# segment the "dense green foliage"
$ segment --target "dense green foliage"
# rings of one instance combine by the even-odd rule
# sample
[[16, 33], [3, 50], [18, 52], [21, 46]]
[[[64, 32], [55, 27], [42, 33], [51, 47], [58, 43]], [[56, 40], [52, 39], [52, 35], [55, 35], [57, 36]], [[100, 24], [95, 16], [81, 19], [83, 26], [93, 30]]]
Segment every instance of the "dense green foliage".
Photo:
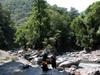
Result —
[[[70, 12], [69, 10], [68, 12], [66, 8], [59, 7], [55, 5], [52, 6], [48, 4], [45, 0], [4, 0], [6, 2], [4, 2], [1, 0], [0, 1], [4, 7], [7, 6], [6, 8], [9, 8], [11, 11], [11, 16], [13, 21], [17, 24], [21, 26], [16, 26], [15, 40], [16, 44], [19, 44], [19, 47], [23, 47], [22, 46], [26, 49], [28, 47], [38, 49], [42, 49], [46, 47], [52, 48], [53, 49], [58, 51], [56, 52], [61, 52], [65, 50], [70, 51], [68, 50], [75, 49], [81, 49], [86, 48], [84, 49], [90, 50], [94, 48], [98, 48], [100, 46], [99, 42], [100, 42], [99, 36], [100, 38], [100, 20], [99, 22], [100, 16], [100, 1], [94, 3], [87, 8], [86, 11], [83, 12], [79, 14], [77, 10], [75, 8], [71, 8]], [[0, 16], [2, 16], [5, 20], [6, 21], [2, 22], [2, 17], [0, 20], [0, 42], [1, 48], [5, 48], [6, 42], [9, 42], [7, 43], [8, 45], [12, 44], [14, 37], [13, 39], [14, 33], [13, 28], [11, 24], [10, 14], [9, 14], [5, 11], [1, 9], [0, 10]], [[5, 18], [5, 15], [1, 15], [6, 13], [9, 17]], [[5, 29], [3, 31], [3, 25]], [[5, 38], [5, 36], [8, 36], [8, 38]]]
[[54, 39], [50, 41], [54, 43], [52, 44], [51, 42], [51, 44], [55, 46], [56, 49], [60, 52], [67, 49], [71, 48], [72, 44], [71, 37], [72, 39], [70, 25], [71, 21], [71, 17], [70, 17], [69, 13], [66, 8], [62, 8], [58, 7], [55, 5], [51, 7], [48, 11], [50, 18], [51, 32], [51, 37], [49, 38]]
[[97, 3], [93, 3], [93, 5], [90, 5], [88, 9], [82, 14], [78, 17], [72, 22], [71, 27], [73, 30], [76, 37], [77, 42], [76, 43], [77, 45], [83, 48], [89, 49], [89, 50], [96, 47], [100, 45], [99, 42], [100, 41], [99, 38], [100, 37], [99, 33], [100, 21], [99, 22], [100, 18], [100, 2], [95, 2]]
[[12, 26], [12, 22], [10, 18], [10, 13], [2, 8], [1, 3], [0, 6], [0, 48], [3, 49], [8, 49], [12, 47], [13, 43], [14, 39], [13, 41], [14, 32], [13, 28], [10, 26]]
[[[40, 48], [38, 49], [44, 48], [49, 45], [50, 46], [51, 46], [56, 49], [60, 52], [62, 50], [66, 50], [66, 49], [71, 47], [72, 42], [71, 37], [72, 39], [70, 26], [72, 19], [73, 21], [74, 17], [78, 16], [78, 12], [73, 8], [69, 13], [66, 8], [57, 7], [56, 5], [52, 6], [48, 5], [44, 0], [38, 0], [36, 1], [34, 0], [34, 4], [33, 8], [32, 12], [33, 10], [32, 14], [27, 21], [27, 22], [24, 23], [24, 25], [22, 25], [20, 29], [19, 27], [16, 33], [16, 41], [23, 44], [24, 46], [28, 45], [31, 46], [29, 45], [34, 45], [34, 48]], [[22, 37], [25, 39], [23, 40], [22, 41]], [[23, 36], [21, 35], [24, 35], [24, 38]], [[73, 17], [71, 16], [74, 15]], [[24, 41], [24, 45], [23, 43]]]
[[[25, 32], [20, 33], [19, 29], [16, 33], [16, 34], [18, 37], [16, 38], [19, 38], [19, 34], [20, 35], [23, 33], [24, 33], [24, 37], [27, 42], [25, 43], [30, 45], [35, 44], [35, 48], [43, 48], [43, 44], [42, 43], [44, 39], [45, 38], [49, 36], [47, 35], [49, 32], [50, 28], [49, 24], [49, 20], [48, 16], [46, 12], [47, 4], [44, 0], [34, 0], [34, 5], [32, 9], [33, 13], [32, 11], [32, 14], [27, 21], [24, 26], [26, 32]], [[19, 41], [19, 39], [16, 40]]]
[[2, 5], [6, 8], [10, 10], [11, 14], [11, 19], [14, 20], [17, 25], [25, 21], [26, 21], [27, 18], [30, 14], [31, 16], [32, 11], [30, 10], [32, 10], [33, 2], [35, 0], [0, 0], [0, 3], [2, 3]]

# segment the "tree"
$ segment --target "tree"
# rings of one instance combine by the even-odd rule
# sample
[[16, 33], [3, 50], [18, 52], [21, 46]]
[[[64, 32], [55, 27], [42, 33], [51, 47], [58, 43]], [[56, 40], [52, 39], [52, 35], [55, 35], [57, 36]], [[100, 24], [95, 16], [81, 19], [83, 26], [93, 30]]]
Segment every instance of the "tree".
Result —
[[78, 15], [79, 17], [79, 13], [78, 10], [77, 10], [74, 8], [72, 6], [69, 12], [70, 18], [72, 20], [76, 18]]
[[70, 22], [70, 16], [66, 8], [57, 7], [56, 5], [52, 6], [51, 5], [51, 9], [50, 7], [48, 11], [50, 18], [51, 32], [51, 36], [49, 37], [53, 40], [51, 40], [52, 42], [51, 43], [53, 44], [51, 44], [57, 51], [58, 52], [60, 53], [67, 49], [69, 49], [71, 45], [71, 33], [70, 24], [71, 20]]
[[9, 11], [4, 10], [1, 5], [0, 3], [0, 48], [3, 49], [8, 49], [12, 47], [14, 39], [13, 40], [14, 35], [14, 31], [12, 25], [13, 24], [10, 18], [10, 14]]
[[90, 35], [92, 35], [93, 43], [92, 43], [95, 48], [100, 45], [99, 42], [100, 41], [99, 38], [100, 35], [98, 33], [100, 25], [100, 20], [99, 22], [100, 16], [99, 12], [100, 14], [100, 1], [99, 1], [97, 2], [96, 2], [89, 6], [87, 10], [84, 12], [88, 15], [86, 16], [87, 20], [87, 24], [89, 25], [89, 30], [92, 30], [92, 34]]
[[100, 20], [100, 14], [99, 16], [100, 10], [100, 2], [95, 2], [97, 3], [94, 3], [91, 5], [89, 7], [85, 12], [75, 19], [73, 21], [71, 25], [72, 30], [73, 30], [77, 41], [76, 44], [81, 47], [87, 49], [87, 51], [97, 46], [98, 45], [99, 37], [98, 39], [99, 35], [98, 33], [97, 35], [97, 31], [99, 33], [98, 29], [99, 30], [100, 23], [99, 18]]
[[[28, 42], [29, 46], [30, 44], [35, 46], [35, 48], [43, 48], [44, 45], [43, 44], [44, 39], [49, 37], [48, 33], [49, 33], [50, 30], [49, 19], [48, 15], [46, 11], [47, 7], [47, 5], [46, 1], [42, 0], [34, 0], [32, 11], [32, 15], [28, 18], [26, 23], [23, 23], [26, 25], [23, 25], [25, 29], [23, 29], [22, 30], [22, 31], [23, 32], [19, 33], [20, 32], [19, 29], [16, 34], [17, 39], [18, 42], [20, 40], [18, 38], [22, 38], [22, 36], [22, 35], [20, 34], [24, 34], [24, 38], [27, 40], [26, 45]], [[17, 34], [18, 32], [20, 36], [21, 36], [21, 37], [18, 36]], [[23, 30], [24, 30], [25, 30], [24, 32]]]

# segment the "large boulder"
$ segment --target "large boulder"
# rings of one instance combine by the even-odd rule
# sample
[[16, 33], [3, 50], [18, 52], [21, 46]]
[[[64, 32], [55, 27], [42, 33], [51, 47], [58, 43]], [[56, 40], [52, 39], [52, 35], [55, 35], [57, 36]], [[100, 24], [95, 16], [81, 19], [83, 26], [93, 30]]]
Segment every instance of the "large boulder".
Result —
[[71, 67], [73, 65], [78, 66], [80, 62], [80, 60], [73, 60], [69, 61], [65, 61], [60, 64], [59, 63], [59, 67], [64, 67], [62, 68]]
[[1, 50], [0, 51], [0, 59], [5, 59], [10, 57], [10, 54], [8, 52]]
[[67, 60], [66, 56], [58, 56], [56, 62], [57, 66], [58, 66], [65, 61], [67, 61]]
[[0, 65], [1, 65], [5, 63], [9, 62], [14, 58], [9, 54], [10, 53], [3, 50], [0, 50]]

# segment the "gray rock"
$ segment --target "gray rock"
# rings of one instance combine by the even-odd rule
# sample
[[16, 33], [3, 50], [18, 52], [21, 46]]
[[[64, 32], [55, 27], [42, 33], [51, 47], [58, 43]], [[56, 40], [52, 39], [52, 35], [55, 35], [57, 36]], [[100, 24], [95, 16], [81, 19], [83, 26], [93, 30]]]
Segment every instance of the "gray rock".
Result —
[[79, 69], [75, 71], [75, 75], [100, 75], [100, 70], [96, 69], [92, 69], [88, 68], [90, 69]]
[[72, 60], [74, 61], [70, 60], [72, 61], [65, 61], [60, 64], [59, 63], [59, 67], [65, 67], [63, 68], [67, 67], [71, 67], [73, 65], [78, 66], [80, 62], [80, 60]]

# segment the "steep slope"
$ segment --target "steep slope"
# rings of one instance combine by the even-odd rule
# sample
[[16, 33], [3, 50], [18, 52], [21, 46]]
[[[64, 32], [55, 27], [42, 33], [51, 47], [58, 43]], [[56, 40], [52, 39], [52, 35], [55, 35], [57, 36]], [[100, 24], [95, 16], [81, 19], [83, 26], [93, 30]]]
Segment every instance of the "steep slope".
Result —
[[18, 25], [20, 23], [24, 21], [25, 21], [26, 18], [31, 14], [31, 10], [33, 3], [34, 0], [0, 0], [0, 2], [3, 6], [11, 11], [11, 16], [13, 21], [14, 19], [15, 23], [16, 21]]

